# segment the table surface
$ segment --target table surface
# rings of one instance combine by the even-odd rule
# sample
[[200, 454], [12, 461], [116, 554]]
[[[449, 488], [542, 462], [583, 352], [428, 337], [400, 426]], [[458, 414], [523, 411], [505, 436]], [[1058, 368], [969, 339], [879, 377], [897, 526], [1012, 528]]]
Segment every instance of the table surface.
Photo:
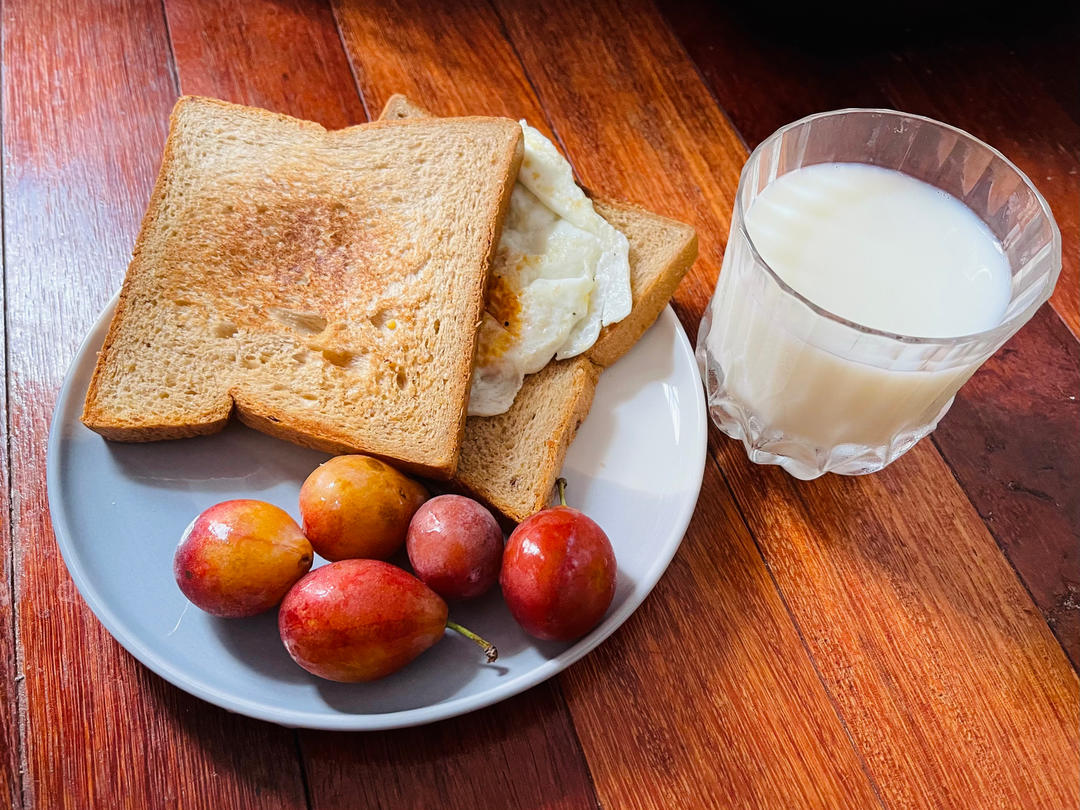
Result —
[[[0, 592], [0, 785], [14, 807], [353, 808], [919, 807], [1072, 808], [1080, 805], [1077, 663], [1080, 659], [1080, 403], [1080, 267], [1080, 73], [1076, 16], [1037, 29], [940, 17], [906, 28], [736, 12], [691, 2], [555, 2], [376, 0], [361, 5], [284, 0], [82, 0], [8, 0], [2, 8], [2, 184], [6, 388], [2, 390], [4, 505]], [[880, 475], [801, 482], [747, 462], [741, 446], [712, 431], [700, 502], [679, 553], [648, 601], [604, 646], [560, 676], [496, 707], [428, 727], [384, 733], [342, 734], [291, 730], [236, 716], [192, 698], [147, 671], [107, 635], [77, 594], [54, 543], [46, 500], [44, 455], [51, 412], [62, 376], [85, 332], [121, 281], [159, 163], [170, 108], [180, 92], [222, 97], [342, 127], [375, 116], [391, 92], [405, 92], [440, 113], [521, 116], [554, 133], [588, 187], [692, 223], [700, 234], [700, 257], [672, 303], [692, 336], [720, 268], [738, 174], [748, 150], [780, 125], [815, 111], [846, 106], [887, 106], [947, 120], [1000, 148], [1034, 180], [1053, 206], [1064, 237], [1065, 263], [1055, 297], [968, 383], [935, 433]]]

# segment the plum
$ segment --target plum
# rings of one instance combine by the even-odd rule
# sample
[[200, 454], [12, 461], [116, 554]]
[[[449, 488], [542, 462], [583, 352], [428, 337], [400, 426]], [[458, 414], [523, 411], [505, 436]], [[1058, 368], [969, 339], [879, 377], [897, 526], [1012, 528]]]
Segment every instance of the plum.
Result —
[[480, 644], [491, 662], [497, 657], [494, 646], [448, 619], [448, 607], [441, 597], [409, 573], [388, 563], [369, 559], [350, 559], [329, 564], [312, 571], [292, 588], [282, 602], [278, 619], [280, 635], [288, 653], [305, 670], [320, 677], [339, 682], [371, 681], [386, 676], [406, 665], [441, 639], [448, 626]]
[[439, 495], [423, 504], [413, 517], [408, 530], [406, 545], [408, 556], [416, 575], [435, 592], [447, 599], [468, 599], [478, 597], [490, 589], [498, 579], [503, 551], [503, 534], [497, 522], [490, 512], [475, 500], [458, 495]]
[[617, 567], [611, 543], [599, 525], [583, 513], [565, 505], [565, 481], [559, 478], [560, 506], [538, 512], [521, 523], [508, 538], [499, 579], [503, 595], [512, 615], [525, 631], [539, 639], [569, 641], [583, 636], [598, 624], [612, 601], [615, 591]]
[[317, 553], [331, 561], [353, 558], [388, 559], [404, 544], [410, 520], [429, 495], [424, 487], [378, 459], [362, 455], [343, 455], [331, 459], [314, 470], [302, 485], [299, 501], [303, 530]]
[[274, 505], [256, 500], [239, 499], [219, 503], [202, 512], [187, 528], [174, 555], [173, 569], [177, 584], [190, 601], [203, 610], [219, 617], [234, 618], [256, 615], [277, 605], [289, 589], [311, 568], [314, 550], [297, 524], [285, 511]]

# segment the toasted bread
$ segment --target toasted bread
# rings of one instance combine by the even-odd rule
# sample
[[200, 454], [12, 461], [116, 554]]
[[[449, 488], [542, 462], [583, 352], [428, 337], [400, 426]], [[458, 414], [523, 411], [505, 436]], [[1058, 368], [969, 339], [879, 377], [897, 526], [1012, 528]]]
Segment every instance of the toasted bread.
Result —
[[[567, 451], [580, 424], [589, 412], [600, 371], [622, 357], [655, 321], [697, 256], [697, 237], [692, 227], [626, 203], [593, 198], [595, 209], [629, 239], [633, 310], [626, 318], [603, 329], [596, 343], [586, 354], [564, 361], [553, 361], [539, 373], [528, 376], [509, 411], [496, 417], [468, 417], [458, 469], [453, 480], [456, 486], [488, 504], [509, 520], [520, 521], [547, 505]], [[380, 116], [381, 120], [398, 120], [433, 115], [401, 94], [390, 97]]]
[[568, 449], [579, 427], [589, 413], [601, 368], [583, 355], [563, 361], [553, 361], [539, 372], [527, 376], [510, 409], [503, 414], [487, 417], [472, 416], [468, 418], [458, 468], [452, 481], [455, 488], [487, 504], [508, 521], [516, 523], [547, 506]]
[[369, 452], [425, 477], [446, 478], [456, 469], [464, 429], [469, 384], [488, 270], [522, 154], [520, 127], [505, 118], [466, 118], [372, 123], [335, 131], [285, 116], [215, 100], [187, 97], [174, 107], [160, 172], [85, 403], [83, 422], [110, 440], [145, 441], [210, 433], [222, 428], [233, 412], [249, 426], [327, 452]]

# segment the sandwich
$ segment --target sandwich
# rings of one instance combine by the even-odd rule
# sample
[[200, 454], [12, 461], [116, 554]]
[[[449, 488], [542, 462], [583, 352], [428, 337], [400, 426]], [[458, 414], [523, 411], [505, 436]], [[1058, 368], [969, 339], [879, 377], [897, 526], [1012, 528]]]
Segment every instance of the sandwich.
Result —
[[393, 96], [378, 121], [337, 131], [269, 112], [207, 99], [181, 98], [173, 112], [162, 168], [86, 398], [83, 423], [111, 440], [142, 441], [206, 434], [221, 429], [231, 415], [264, 432], [331, 453], [370, 453], [413, 473], [444, 481], [484, 502], [508, 521], [520, 521], [547, 504], [570, 442], [588, 413], [600, 372], [624, 355], [656, 319], [697, 255], [694, 229], [633, 205], [585, 196], [554, 146], [526, 123], [497, 118], [437, 118], [403, 96]]
[[[601, 327], [590, 347], [569, 359], [555, 359], [523, 378], [510, 407], [495, 415], [472, 412], [467, 421], [460, 459], [452, 482], [459, 489], [485, 503], [511, 522], [519, 522], [548, 504], [568, 448], [590, 409], [600, 372], [620, 359], [656, 320], [697, 256], [697, 235], [691, 226], [652, 213], [633, 204], [591, 197], [592, 209], [626, 240], [631, 304], [623, 317]], [[379, 120], [405, 120], [430, 117], [430, 112], [402, 95], [393, 95], [385, 106]], [[514, 309], [503, 301], [492, 302], [490, 292], [485, 316], [489, 322], [499, 310]], [[507, 284], [493, 281], [488, 287], [504, 291]], [[531, 165], [528, 148], [522, 173]], [[500, 271], [498, 256], [493, 272]]]

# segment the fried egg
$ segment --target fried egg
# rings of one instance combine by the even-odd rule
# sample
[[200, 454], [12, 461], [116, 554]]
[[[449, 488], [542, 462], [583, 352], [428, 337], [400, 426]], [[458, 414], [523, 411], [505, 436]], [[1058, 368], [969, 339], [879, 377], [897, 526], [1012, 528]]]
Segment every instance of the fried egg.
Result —
[[594, 344], [602, 327], [623, 319], [631, 310], [627, 238], [594, 211], [591, 201], [574, 182], [571, 167], [547, 138], [523, 121], [524, 156], [496, 252], [480, 331], [468, 415], [492, 416], [509, 410], [526, 375], [540, 371], [554, 357], [565, 359], [583, 353]]

